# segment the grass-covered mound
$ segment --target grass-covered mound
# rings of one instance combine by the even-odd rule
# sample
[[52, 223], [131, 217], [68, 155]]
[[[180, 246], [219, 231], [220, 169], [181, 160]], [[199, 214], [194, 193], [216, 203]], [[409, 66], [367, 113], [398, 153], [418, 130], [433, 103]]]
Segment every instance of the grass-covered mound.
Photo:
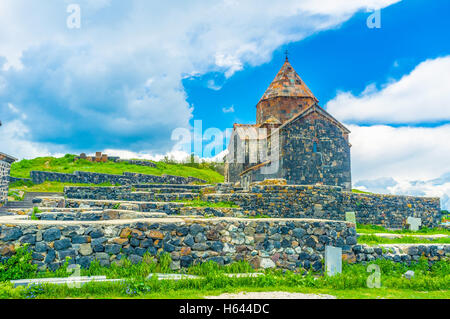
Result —
[[102, 173], [111, 174], [120, 174], [127, 172], [157, 175], [161, 175], [165, 174], [186, 177], [193, 177], [205, 180], [210, 183], [214, 183], [223, 182], [224, 178], [219, 172], [222, 164], [212, 163], [193, 163], [181, 164], [169, 161], [155, 162], [156, 168], [136, 165], [132, 165], [127, 162], [123, 162], [117, 163], [110, 161], [103, 163], [90, 162], [86, 160], [82, 160], [74, 161], [75, 155], [68, 154], [61, 158], [47, 157], [41, 157], [29, 160], [22, 160], [11, 165], [11, 176], [21, 178], [30, 178], [30, 171], [44, 171], [64, 173], [72, 173], [76, 171], [81, 171]]
[[431, 228], [423, 227], [417, 231], [411, 231], [407, 229], [397, 230], [389, 230], [382, 226], [367, 224], [361, 224], [357, 223], [357, 232], [361, 234], [366, 234], [385, 233], [392, 234], [415, 235], [428, 235], [441, 234], [450, 235], [450, 230], [441, 228]]
[[358, 239], [358, 244], [378, 245], [381, 244], [440, 244], [450, 244], [450, 237], [440, 238], [436, 238], [430, 239], [411, 236], [406, 236], [398, 238], [389, 238], [378, 236], [372, 234], [368, 235], [361, 235]]

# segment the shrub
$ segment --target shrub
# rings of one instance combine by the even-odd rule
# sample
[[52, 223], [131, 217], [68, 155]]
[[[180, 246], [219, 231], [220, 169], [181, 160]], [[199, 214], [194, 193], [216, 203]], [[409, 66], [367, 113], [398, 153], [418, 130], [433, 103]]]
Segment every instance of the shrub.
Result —
[[27, 244], [24, 246], [16, 249], [16, 253], [12, 256], [3, 264], [0, 263], [0, 281], [15, 280], [35, 277], [37, 269], [37, 265], [31, 265], [32, 253]]

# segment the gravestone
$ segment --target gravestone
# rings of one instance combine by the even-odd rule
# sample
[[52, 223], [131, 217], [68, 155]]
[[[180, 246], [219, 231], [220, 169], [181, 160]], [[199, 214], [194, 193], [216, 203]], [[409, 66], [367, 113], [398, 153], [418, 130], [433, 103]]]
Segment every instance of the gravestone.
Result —
[[410, 226], [410, 230], [413, 231], [418, 231], [422, 223], [421, 218], [408, 217], [407, 220], [407, 224], [411, 225]]
[[342, 273], [342, 248], [335, 247], [331, 246], [326, 246], [325, 249], [325, 269], [327, 273], [328, 276], [334, 276], [335, 274]]
[[354, 212], [346, 212], [345, 215], [345, 220], [348, 222], [354, 223], [356, 228], [356, 213]]

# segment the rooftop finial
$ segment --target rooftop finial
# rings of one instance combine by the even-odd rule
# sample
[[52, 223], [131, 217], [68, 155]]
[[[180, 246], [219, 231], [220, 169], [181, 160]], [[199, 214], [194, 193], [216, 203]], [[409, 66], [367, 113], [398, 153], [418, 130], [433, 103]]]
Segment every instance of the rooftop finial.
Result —
[[289, 53], [287, 49], [286, 48], [285, 53], [286, 61], [288, 61], [288, 55]]

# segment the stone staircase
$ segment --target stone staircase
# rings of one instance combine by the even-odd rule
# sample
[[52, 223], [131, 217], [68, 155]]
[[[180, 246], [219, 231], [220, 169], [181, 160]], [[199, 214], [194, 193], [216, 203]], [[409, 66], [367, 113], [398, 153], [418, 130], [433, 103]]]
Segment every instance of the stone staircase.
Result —
[[51, 192], [29, 192], [25, 194], [23, 201], [11, 201], [7, 202], [7, 204], [2, 207], [0, 207], [0, 214], [4, 214], [7, 213], [8, 209], [28, 209], [33, 207], [34, 205], [33, 200], [37, 197], [47, 197], [64, 196], [64, 194], [63, 193]]

